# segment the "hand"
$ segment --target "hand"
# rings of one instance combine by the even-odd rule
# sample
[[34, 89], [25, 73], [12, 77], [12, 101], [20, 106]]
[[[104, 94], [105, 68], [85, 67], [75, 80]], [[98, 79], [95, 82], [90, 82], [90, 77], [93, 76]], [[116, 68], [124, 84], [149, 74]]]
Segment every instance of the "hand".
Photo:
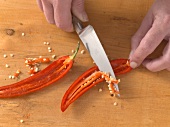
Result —
[[84, 6], [84, 0], [37, 0], [37, 2], [41, 10], [43, 11], [46, 18], [49, 23], [54, 24], [61, 29], [68, 32], [72, 32], [73, 31], [72, 18], [72, 13], [83, 22], [84, 22], [88, 21], [88, 17], [85, 11]]
[[[140, 27], [133, 37], [132, 38], [131, 50], [130, 57], [129, 57], [131, 62], [130, 64], [132, 68], [134, 68], [138, 67], [141, 63], [149, 70], [153, 72], [160, 71], [166, 69], [170, 71], [170, 0], [155, 0], [155, 1], [147, 14], [144, 19]], [[163, 51], [162, 56], [158, 57], [160, 58], [150, 59], [146, 58], [148, 55], [152, 53], [161, 42], [165, 38], [168, 42], [166, 46]]]

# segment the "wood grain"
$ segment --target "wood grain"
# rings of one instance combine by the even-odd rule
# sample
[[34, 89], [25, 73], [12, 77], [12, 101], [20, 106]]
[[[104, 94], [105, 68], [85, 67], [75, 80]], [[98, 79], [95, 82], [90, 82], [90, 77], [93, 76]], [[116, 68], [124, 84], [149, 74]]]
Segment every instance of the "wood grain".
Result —
[[[120, 86], [121, 94], [121, 99], [115, 98], [109, 96], [109, 92], [106, 83], [101, 83], [97, 86], [91, 89], [73, 104], [63, 113], [60, 110], [60, 106], [61, 100], [66, 90], [76, 78], [86, 70], [94, 65], [90, 56], [87, 52], [84, 54], [78, 53], [74, 66], [69, 74], [61, 80], [42, 90], [32, 94], [17, 98], [7, 99], [0, 99], [0, 127], [75, 127], [160, 127], [166, 127], [170, 125], [170, 84], [169, 86], [170, 76], [169, 72], [165, 71], [154, 73], [150, 72], [141, 66], [130, 73], [126, 75], [118, 76], [121, 80]], [[58, 57], [64, 55], [71, 54], [71, 50], [75, 48], [79, 39], [75, 33], [67, 33], [62, 31], [55, 26], [47, 23], [43, 14], [36, 4], [35, 0], [24, 0], [20, 1], [16, 0], [0, 0], [0, 57], [0, 86], [7, 85], [18, 81], [28, 77], [27, 71], [28, 69], [24, 63], [24, 58], [29, 57], [36, 57], [40, 56], [51, 57], [54, 53]], [[130, 42], [131, 38], [138, 28], [145, 15], [153, 2], [153, 0], [97, 0], [86, 0], [85, 5], [90, 21], [89, 23], [94, 26], [109, 58], [113, 59], [118, 58], [128, 58], [130, 50]], [[8, 76], [13, 73], [19, 68], [22, 72], [19, 79], [9, 79]], [[159, 56], [164, 46], [162, 43], [152, 56], [154, 57]], [[44, 40], [50, 42], [50, 46], [55, 50], [50, 54], [47, 49], [48, 46], [43, 44]], [[6, 29], [14, 29], [15, 31], [14, 35], [10, 36], [6, 34]], [[4, 64], [9, 64], [11, 68], [6, 68]], [[99, 87], [103, 89], [103, 92], [98, 92]], [[7, 58], [3, 58], [4, 53], [8, 55]], [[80, 50], [85, 49], [82, 43]], [[9, 56], [11, 53], [15, 55], [13, 58]], [[116, 106], [113, 105], [115, 101], [119, 104]], [[47, 66], [42, 64], [41, 69]], [[25, 36], [20, 35], [25, 32]], [[20, 123], [21, 118], [24, 122]]]

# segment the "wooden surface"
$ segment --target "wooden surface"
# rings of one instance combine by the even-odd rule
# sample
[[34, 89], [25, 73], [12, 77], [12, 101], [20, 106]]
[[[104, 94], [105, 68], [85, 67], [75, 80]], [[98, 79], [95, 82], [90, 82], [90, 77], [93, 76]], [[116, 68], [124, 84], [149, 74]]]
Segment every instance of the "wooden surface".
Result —
[[[121, 99], [114, 98], [109, 96], [109, 92], [106, 83], [102, 83], [90, 90], [69, 107], [64, 113], [61, 112], [60, 107], [61, 100], [66, 90], [77, 77], [89, 68], [95, 65], [91, 62], [93, 62], [88, 53], [82, 54], [79, 51], [72, 71], [68, 75], [58, 82], [44, 89], [32, 94], [17, 98], [7, 99], [0, 99], [0, 127], [67, 127], [65, 126], [74, 127], [158, 127], [166, 127], [170, 126], [170, 73], [166, 71], [163, 71], [155, 73], [150, 72], [141, 66], [130, 73], [126, 75], [119, 76], [121, 82], [119, 86], [121, 91]], [[0, 0], [0, 68], [0, 86], [8, 85], [28, 77], [27, 73], [28, 69], [24, 63], [24, 58], [29, 57], [36, 57], [40, 56], [51, 57], [54, 53], [58, 57], [64, 55], [71, 54], [71, 50], [75, 48], [79, 39], [75, 33], [67, 33], [60, 30], [53, 25], [47, 23], [43, 14], [37, 6], [35, 0]], [[86, 0], [86, 9], [89, 16], [90, 24], [94, 26], [103, 45], [110, 59], [123, 58], [128, 58], [130, 50], [130, 40], [131, 38], [138, 28], [143, 18], [152, 4], [153, 0], [96, 0]], [[22, 72], [19, 79], [9, 79], [8, 76], [14, 73], [19, 68]], [[43, 44], [44, 40], [50, 42], [50, 46], [55, 50], [51, 53], [48, 52], [47, 46]], [[6, 35], [6, 29], [14, 29], [16, 33], [12, 36]], [[152, 56], [154, 57], [159, 55], [164, 45], [161, 45]], [[6, 68], [4, 64], [9, 64], [11, 68]], [[81, 43], [80, 51], [85, 49]], [[12, 54], [16, 55], [12, 58], [8, 55], [12, 53]], [[8, 58], [3, 58], [3, 54], [7, 54]], [[98, 92], [98, 88], [102, 88], [103, 92]], [[119, 104], [116, 106], [113, 105], [115, 101]], [[47, 66], [42, 64], [41, 69]], [[25, 33], [25, 36], [21, 36], [21, 33]], [[20, 124], [20, 120], [24, 120], [24, 122]]]

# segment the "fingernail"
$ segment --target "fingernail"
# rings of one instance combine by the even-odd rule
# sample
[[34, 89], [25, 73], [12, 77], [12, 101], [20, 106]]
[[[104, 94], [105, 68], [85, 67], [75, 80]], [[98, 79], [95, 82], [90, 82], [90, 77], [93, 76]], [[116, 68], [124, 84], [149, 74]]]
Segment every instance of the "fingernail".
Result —
[[83, 21], [85, 22], [89, 21], [87, 14], [86, 13], [82, 15]]
[[137, 63], [135, 62], [130, 62], [130, 67], [132, 68], [136, 68], [137, 67]]

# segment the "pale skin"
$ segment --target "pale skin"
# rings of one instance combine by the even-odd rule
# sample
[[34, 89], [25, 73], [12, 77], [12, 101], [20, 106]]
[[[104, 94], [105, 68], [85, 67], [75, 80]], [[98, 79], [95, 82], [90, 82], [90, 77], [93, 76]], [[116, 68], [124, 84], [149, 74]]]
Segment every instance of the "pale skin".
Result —
[[[170, 71], [170, 0], [155, 0], [155, 1], [151, 7], [147, 14], [143, 20], [140, 27], [139, 28], [132, 38], [131, 43], [131, 52], [129, 56], [130, 60], [130, 65], [132, 68], [136, 68], [142, 64], [144, 66], [149, 70], [153, 72], [161, 71], [162, 70], [166, 70]], [[73, 32], [72, 17], [72, 13], [82, 21], [84, 22], [88, 21], [88, 17], [85, 11], [84, 4], [84, 0], [37, 0], [37, 2], [41, 10], [43, 11], [46, 18], [49, 23], [54, 24], [61, 29], [67, 32]], [[167, 40], [167, 43], [162, 53], [162, 56], [159, 57], [154, 59], [148, 59], [147, 56], [153, 52], [156, 49], [163, 39]]]
[[39, 8], [43, 11], [46, 18], [49, 23], [54, 24], [59, 28], [67, 32], [72, 32], [74, 31], [72, 21], [72, 14], [73, 14], [83, 22], [84, 22], [88, 21], [88, 17], [85, 11], [84, 4], [84, 0], [37, 0], [37, 1]]

